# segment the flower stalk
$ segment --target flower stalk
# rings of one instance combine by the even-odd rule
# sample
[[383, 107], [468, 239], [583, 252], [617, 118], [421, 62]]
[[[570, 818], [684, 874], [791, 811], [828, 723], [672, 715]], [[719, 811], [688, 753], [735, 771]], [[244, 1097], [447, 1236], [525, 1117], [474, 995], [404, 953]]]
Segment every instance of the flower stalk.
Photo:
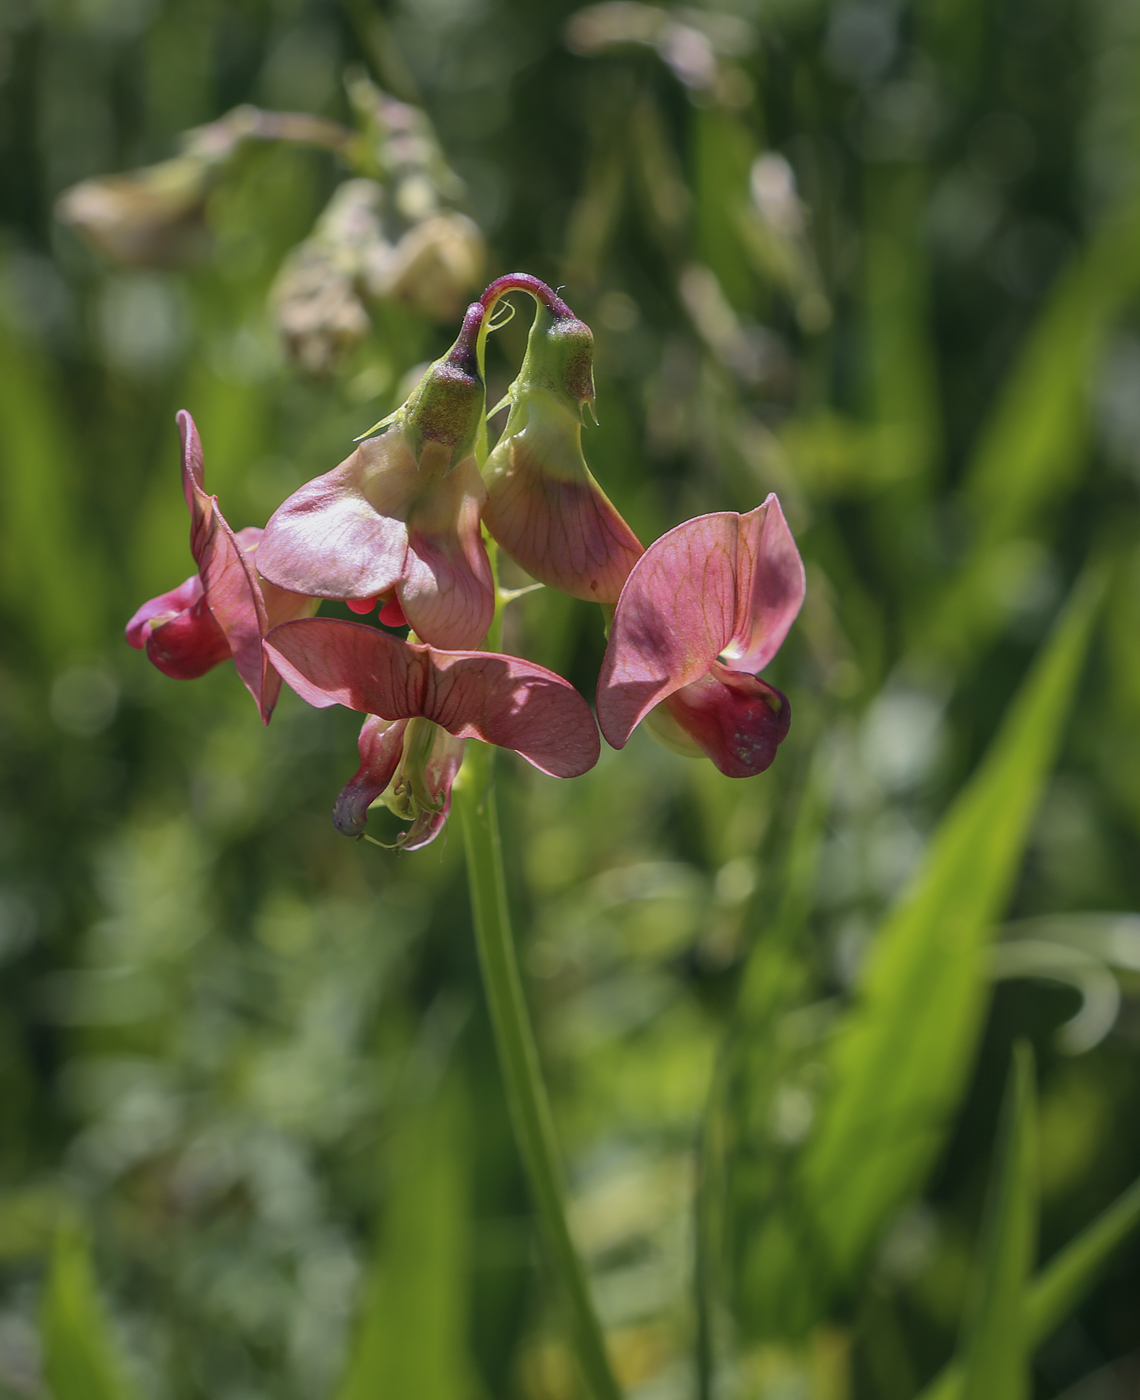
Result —
[[620, 1400], [621, 1394], [610, 1367], [601, 1327], [594, 1310], [585, 1272], [570, 1235], [566, 1219], [558, 1145], [527, 1006], [510, 923], [495, 794], [493, 746], [473, 741], [453, 791], [453, 803], [461, 818], [479, 959], [515, 1134], [551, 1262], [563, 1285], [579, 1364], [593, 1400]]

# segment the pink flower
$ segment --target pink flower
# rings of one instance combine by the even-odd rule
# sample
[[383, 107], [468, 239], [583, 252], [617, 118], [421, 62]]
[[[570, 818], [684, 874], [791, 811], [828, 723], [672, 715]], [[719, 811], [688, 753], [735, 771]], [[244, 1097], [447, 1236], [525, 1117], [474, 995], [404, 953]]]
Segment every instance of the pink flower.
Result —
[[576, 777], [595, 765], [600, 747], [596, 726], [586, 702], [568, 682], [544, 668], [517, 657], [477, 651], [445, 651], [404, 642], [372, 627], [326, 619], [290, 622], [275, 629], [264, 645], [275, 666], [302, 698], [318, 708], [337, 704], [369, 714], [359, 739], [361, 768], [341, 793], [334, 810], [334, 822], [344, 834], [357, 835], [364, 831], [368, 808], [378, 797], [413, 825], [400, 842], [404, 850], [430, 843], [446, 821], [452, 784], [462, 758], [464, 740], [474, 738], [512, 749], [541, 771], [555, 777]]
[[253, 560], [263, 531], [251, 526], [235, 534], [222, 515], [215, 497], [204, 492], [201, 442], [191, 415], [183, 409], [177, 416], [183, 447], [183, 485], [191, 517], [191, 551], [199, 570], [176, 589], [144, 603], [127, 624], [126, 638], [133, 647], [146, 650], [150, 660], [163, 673], [177, 679], [194, 679], [231, 657], [240, 676], [257, 703], [264, 722], [268, 724], [282, 681], [264, 656], [261, 641], [272, 626], [314, 612], [317, 602], [259, 579]]
[[790, 724], [787, 698], [756, 675], [776, 654], [801, 606], [805, 590], [804, 568], [776, 497], [771, 494], [760, 507], [744, 515], [724, 511], [687, 521], [653, 543], [633, 568], [618, 602], [598, 686], [597, 713], [602, 732], [612, 747], [623, 748], [636, 724], [651, 714], [651, 726], [665, 743], [687, 752], [707, 755], [727, 776], [746, 777], [768, 768]]
[[263, 575], [285, 589], [314, 596], [358, 600], [395, 595], [404, 616], [419, 637], [438, 647], [477, 647], [485, 635], [494, 615], [494, 585], [480, 530], [480, 513], [487, 494], [475, 460], [475, 442], [484, 407], [484, 388], [477, 365], [475, 345], [484, 310], [477, 302], [470, 308], [455, 347], [430, 368], [408, 402], [394, 414], [384, 432], [363, 442], [341, 465], [301, 487], [271, 517], [260, 547], [258, 565]]

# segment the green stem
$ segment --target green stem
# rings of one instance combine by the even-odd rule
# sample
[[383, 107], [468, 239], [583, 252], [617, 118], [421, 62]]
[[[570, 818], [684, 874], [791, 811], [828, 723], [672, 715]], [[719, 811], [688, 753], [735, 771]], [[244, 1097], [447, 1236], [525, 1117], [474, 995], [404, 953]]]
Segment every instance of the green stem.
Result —
[[575, 1250], [566, 1222], [557, 1141], [527, 1007], [510, 925], [494, 788], [494, 748], [478, 741], [469, 741], [466, 760], [452, 794], [463, 828], [471, 896], [480, 963], [515, 1133], [552, 1264], [562, 1283], [569, 1307], [578, 1360], [594, 1400], [620, 1400], [620, 1392], [609, 1365], [602, 1331], [594, 1310], [583, 1266]]

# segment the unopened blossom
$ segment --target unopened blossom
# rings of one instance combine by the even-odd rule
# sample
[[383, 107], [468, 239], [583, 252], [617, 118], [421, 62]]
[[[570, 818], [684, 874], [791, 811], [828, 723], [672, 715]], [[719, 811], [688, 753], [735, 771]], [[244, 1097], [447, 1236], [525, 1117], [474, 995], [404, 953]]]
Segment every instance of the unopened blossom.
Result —
[[649, 716], [654, 733], [672, 748], [709, 757], [722, 772], [734, 777], [748, 776], [768, 768], [790, 724], [788, 699], [757, 675], [775, 656], [802, 604], [806, 585], [802, 562], [775, 495], [770, 495], [761, 506], [746, 514], [719, 512], [685, 522], [654, 542], [634, 567], [618, 602], [598, 685], [597, 712], [602, 733], [614, 748], [623, 748], [636, 724]]
[[259, 551], [258, 566], [263, 575], [281, 587], [311, 596], [359, 601], [396, 598], [406, 620], [422, 640], [440, 647], [475, 647], [483, 640], [494, 615], [494, 586], [478, 520], [487, 494], [475, 460], [475, 442], [486, 398], [474, 348], [484, 309], [477, 303], [470, 308], [455, 347], [429, 368], [408, 402], [392, 415], [382, 433], [366, 440], [338, 467], [300, 488], [270, 518]]
[[569, 683], [548, 670], [521, 658], [478, 651], [446, 651], [405, 642], [368, 625], [313, 618], [275, 628], [265, 646], [276, 668], [304, 700], [319, 708], [338, 704], [368, 714], [359, 738], [361, 766], [337, 799], [333, 821], [345, 835], [363, 833], [369, 807], [378, 798], [412, 825], [399, 844], [407, 851], [429, 843], [442, 828], [448, 813], [452, 784], [462, 759], [464, 743], [469, 737], [512, 749], [541, 771], [555, 777], [576, 777], [595, 765], [600, 748], [596, 725], [585, 701]]
[[73, 227], [109, 260], [131, 267], [180, 267], [206, 253], [210, 241], [205, 216], [208, 197], [232, 168], [235, 156], [251, 142], [282, 141], [315, 145], [343, 153], [353, 133], [333, 122], [304, 113], [272, 112], [242, 104], [210, 124], [185, 132], [178, 155], [153, 165], [119, 174], [89, 178], [63, 192], [56, 205], [57, 218]]
[[203, 483], [203, 460], [201, 442], [191, 415], [183, 410], [177, 416], [182, 442], [183, 487], [191, 517], [191, 549], [198, 571], [173, 590], [143, 604], [127, 624], [126, 638], [134, 648], [145, 649], [154, 666], [175, 679], [195, 679], [230, 658], [258, 706], [264, 722], [268, 723], [282, 683], [263, 651], [262, 641], [271, 627], [312, 613], [318, 601], [282, 589], [258, 576], [255, 558], [263, 532], [252, 526], [235, 533], [224, 519], [215, 496], [206, 493]]
[[496, 541], [530, 576], [573, 597], [613, 605], [643, 547], [587, 468], [581, 445], [583, 413], [594, 397], [592, 366], [593, 342], [592, 331], [538, 280], [517, 275], [501, 280], [510, 284], [534, 283], [545, 295], [538, 306], [521, 371], [509, 390], [510, 410], [505, 429], [483, 470], [488, 492], [483, 521]]
[[359, 343], [369, 331], [370, 320], [359, 296], [357, 284], [362, 275], [368, 252], [382, 241], [379, 212], [384, 196], [379, 182], [357, 178], [338, 185], [310, 236], [289, 253], [276, 276], [269, 298], [290, 359], [311, 374], [325, 374], [347, 350]]

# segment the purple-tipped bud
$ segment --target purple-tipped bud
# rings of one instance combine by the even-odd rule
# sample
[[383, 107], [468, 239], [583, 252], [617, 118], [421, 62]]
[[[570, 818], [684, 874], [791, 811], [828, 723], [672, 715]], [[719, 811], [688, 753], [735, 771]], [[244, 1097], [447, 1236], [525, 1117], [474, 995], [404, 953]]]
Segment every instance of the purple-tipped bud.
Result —
[[403, 422], [417, 447], [413, 448], [420, 457], [425, 442], [437, 443], [450, 450], [450, 466], [472, 452], [484, 409], [485, 389], [478, 365], [477, 340], [485, 309], [477, 302], [469, 305], [459, 337], [447, 355], [430, 366], [401, 412]]
[[279, 508], [267, 525], [257, 561], [261, 574], [283, 588], [320, 597], [365, 600], [395, 593], [404, 617], [420, 637], [438, 647], [476, 647], [485, 636], [494, 614], [494, 589], [478, 519], [486, 492], [475, 461], [474, 446], [484, 407], [484, 390], [476, 360], [476, 341], [484, 312], [478, 302], [469, 308], [460, 337], [447, 355], [434, 363], [384, 433], [366, 440], [338, 467], [304, 485]]

